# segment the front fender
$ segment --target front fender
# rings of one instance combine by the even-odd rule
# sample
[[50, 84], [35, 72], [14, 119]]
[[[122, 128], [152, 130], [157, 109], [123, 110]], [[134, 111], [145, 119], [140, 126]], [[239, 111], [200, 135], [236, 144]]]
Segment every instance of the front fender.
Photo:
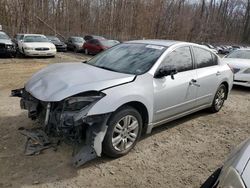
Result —
[[[89, 111], [87, 115], [91, 115], [104, 114], [116, 111], [119, 107], [127, 103], [132, 102], [139, 102], [143, 104], [144, 104], [147, 109], [148, 113], [149, 123], [152, 122], [153, 112], [153, 91], [152, 80], [147, 82], [148, 81], [143, 80], [143, 79], [148, 76], [144, 76], [144, 78], [138, 78], [133, 82], [107, 89], [103, 91], [101, 91], [107, 95], [104, 97], [95, 104]], [[145, 83], [140, 83], [143, 81]]]

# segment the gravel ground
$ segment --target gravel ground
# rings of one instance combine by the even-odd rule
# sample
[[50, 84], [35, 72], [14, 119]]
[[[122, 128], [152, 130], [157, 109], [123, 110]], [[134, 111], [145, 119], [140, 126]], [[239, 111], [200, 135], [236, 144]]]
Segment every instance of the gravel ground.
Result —
[[213, 171], [220, 166], [225, 158], [235, 146], [247, 138], [250, 133], [250, 89], [239, 87], [234, 87], [222, 110], [216, 114], [211, 114], [206, 111], [202, 111], [154, 129], [151, 136], [144, 136], [134, 149], [126, 156], [116, 159], [112, 159], [105, 157], [96, 159], [77, 169], [73, 168], [70, 162], [72, 150], [70, 146], [63, 144], [59, 146], [58, 151], [46, 150], [40, 155], [28, 157], [23, 155], [25, 138], [18, 133], [17, 129], [22, 126], [29, 127], [33, 126], [33, 122], [27, 118], [27, 111], [20, 110], [18, 98], [9, 98], [10, 90], [21, 87], [33, 73], [51, 63], [79, 61], [89, 58], [81, 54], [65, 53], [60, 53], [54, 58], [20, 58], [12, 59], [4, 58], [0, 59], [0, 161], [0, 187], [95, 187], [188, 187], [199, 187]]

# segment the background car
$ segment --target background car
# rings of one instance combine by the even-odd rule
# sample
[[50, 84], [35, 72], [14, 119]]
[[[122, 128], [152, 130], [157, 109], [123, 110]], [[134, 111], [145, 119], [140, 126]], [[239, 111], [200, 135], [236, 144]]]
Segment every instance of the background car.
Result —
[[49, 132], [57, 132], [57, 134], [69, 139], [74, 139], [77, 143], [79, 139], [86, 138], [86, 143], [90, 144], [81, 149], [74, 159], [74, 164], [78, 166], [103, 153], [112, 157], [119, 157], [128, 153], [136, 144], [143, 130], [150, 134], [153, 128], [197, 111], [208, 108], [213, 113], [220, 111], [232, 88], [233, 74], [227, 64], [221, 62], [218, 56], [206, 48], [200, 45], [184, 42], [157, 40], [141, 40], [127, 42], [117, 45], [103, 53], [85, 62], [79, 63], [60, 63], [51, 65], [39, 71], [25, 84], [25, 88], [13, 91], [11, 95], [21, 97], [21, 108], [28, 110], [29, 117], [33, 119], [41, 118], [46, 126], [50, 128]]
[[104, 40], [106, 40], [106, 38], [101, 36], [93, 35], [85, 35], [84, 38], [85, 42], [86, 41], [93, 39]]
[[201, 187], [202, 188], [250, 188], [250, 139], [247, 139], [247, 140], [243, 142], [232, 151], [232, 152], [224, 163], [222, 167], [215, 171], [206, 181]]
[[223, 55], [230, 53], [232, 50], [233, 49], [226, 46], [221, 45], [219, 50], [218, 51], [219, 54], [225, 54]]
[[97, 54], [116, 45], [120, 43], [119, 41], [113, 40], [102, 40], [96, 39], [92, 39], [87, 41], [86, 41], [83, 46], [83, 49], [86, 55], [91, 54]]
[[12, 40], [14, 44], [15, 43], [17, 51], [18, 49], [18, 41], [22, 40], [24, 35], [24, 34], [19, 33], [15, 35], [14, 36]]
[[15, 45], [12, 41], [10, 37], [4, 32], [0, 31], [0, 55], [10, 55], [8, 56], [14, 57], [16, 54], [16, 49]]
[[73, 36], [71, 37], [69, 37], [66, 43], [67, 45], [67, 49], [69, 50], [73, 50], [75, 52], [79, 52], [83, 50], [82, 47], [85, 41], [83, 38], [84, 37]]
[[207, 47], [212, 51], [217, 54], [219, 52], [217, 50], [213, 45], [205, 43], [206, 44], [202, 44], [206, 47]]
[[239, 49], [233, 51], [222, 59], [226, 63], [233, 69], [234, 73], [234, 84], [243, 86], [250, 87], [250, 49]]
[[18, 44], [19, 52], [25, 56], [47, 56], [54, 57], [56, 54], [56, 48], [54, 44], [49, 41], [46, 37], [46, 36], [38, 34], [24, 34], [23, 39], [19, 41], [18, 40]]
[[59, 37], [53, 36], [45, 36], [55, 45], [58, 52], [63, 52], [67, 51], [67, 45], [58, 38]]

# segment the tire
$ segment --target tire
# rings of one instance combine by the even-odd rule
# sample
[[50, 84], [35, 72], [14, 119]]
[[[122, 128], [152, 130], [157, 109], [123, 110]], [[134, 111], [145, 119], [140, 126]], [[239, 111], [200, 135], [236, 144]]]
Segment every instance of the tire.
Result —
[[73, 50], [76, 54], [78, 51], [76, 47], [74, 47]]
[[84, 51], [86, 55], [89, 55], [88, 49], [85, 48]]
[[141, 135], [142, 127], [142, 118], [139, 112], [133, 108], [129, 106], [124, 106], [116, 111], [110, 118], [108, 122], [108, 127], [107, 132], [103, 141], [103, 153], [110, 157], [116, 158], [125, 155], [135, 146]]
[[222, 108], [224, 103], [226, 99], [227, 93], [227, 89], [225, 85], [223, 84], [221, 85], [220, 86], [216, 92], [213, 102], [212, 107], [211, 105], [210, 110], [212, 113], [216, 113], [219, 112], [221, 108]]

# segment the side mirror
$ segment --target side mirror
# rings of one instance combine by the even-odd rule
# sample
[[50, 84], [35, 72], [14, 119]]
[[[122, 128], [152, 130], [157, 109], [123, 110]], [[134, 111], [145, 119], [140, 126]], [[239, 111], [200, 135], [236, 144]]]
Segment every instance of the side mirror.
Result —
[[165, 67], [160, 68], [156, 73], [154, 77], [157, 78], [161, 78], [165, 76], [169, 76], [170, 75], [172, 80], [173, 78], [174, 80], [174, 75], [177, 74], [177, 70], [174, 68], [170, 68], [167, 66], [163, 66]]

